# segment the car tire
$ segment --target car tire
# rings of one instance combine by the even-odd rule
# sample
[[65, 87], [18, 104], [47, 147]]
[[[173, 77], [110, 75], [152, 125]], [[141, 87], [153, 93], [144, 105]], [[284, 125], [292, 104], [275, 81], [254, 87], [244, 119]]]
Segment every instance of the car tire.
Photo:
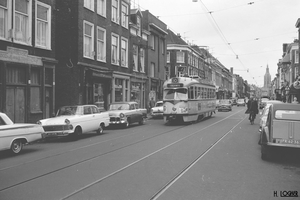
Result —
[[11, 145], [11, 148], [10, 148], [13, 154], [17, 154], [20, 153], [23, 148], [23, 142], [19, 139], [17, 139], [13, 141]]
[[76, 126], [74, 133], [70, 135], [71, 139], [71, 140], [75, 141], [78, 140], [79, 136], [83, 133], [82, 132], [81, 128], [77, 127]]
[[97, 128], [97, 133], [98, 135], [103, 134], [104, 130], [104, 126], [102, 122], [99, 126], [98, 130]]
[[146, 118], [144, 117], [142, 117], [141, 122], [140, 120], [139, 125], [141, 125], [145, 124], [146, 120]]

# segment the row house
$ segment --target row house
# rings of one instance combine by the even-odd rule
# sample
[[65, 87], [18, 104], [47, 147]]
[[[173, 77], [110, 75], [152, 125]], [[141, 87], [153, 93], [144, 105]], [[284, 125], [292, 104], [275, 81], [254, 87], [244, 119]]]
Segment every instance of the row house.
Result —
[[168, 28], [167, 43], [167, 68], [168, 78], [172, 77], [189, 76], [198, 76], [203, 79], [207, 79], [207, 73], [205, 73], [205, 59], [202, 53], [197, 46], [192, 46], [188, 44], [178, 35], [177, 35]]
[[55, 70], [57, 66], [57, 60], [55, 59], [56, 51], [55, 35], [56, 25], [56, 15], [57, 9], [56, 1], [50, 0], [2, 0], [0, 3], [0, 111], [5, 113], [15, 122], [36, 122], [38, 119], [52, 116], [55, 104]]
[[292, 43], [288, 44], [283, 44], [283, 54], [282, 59], [280, 59], [277, 65], [278, 65], [278, 69], [279, 83], [280, 81], [279, 87], [280, 91], [278, 90], [276, 91], [281, 93], [282, 99], [284, 101], [291, 102], [293, 97], [293, 96], [297, 95], [297, 91], [294, 90], [290, 87], [299, 75], [299, 47], [298, 40], [296, 40]]
[[148, 11], [142, 11], [138, 9], [130, 9], [130, 0], [114, 0], [110, 1], [102, 0], [64, 0], [59, 2], [57, 7], [59, 15], [57, 35], [57, 54], [58, 64], [56, 80], [57, 92], [56, 107], [73, 104], [95, 104], [102, 110], [107, 110], [110, 103], [114, 102], [137, 101], [140, 107], [147, 107], [150, 98], [157, 100], [162, 98], [162, 86], [165, 79], [166, 53], [166, 44], [167, 26]]
[[57, 37], [56, 41], [57, 45], [57, 55], [58, 63], [56, 81], [57, 91], [56, 108], [64, 105], [85, 104], [96, 104], [101, 110], [106, 110], [110, 102], [126, 101], [130, 101], [130, 64], [128, 59], [129, 55], [129, 20], [130, 2], [126, 0], [115, 0], [111, 1], [95, 0], [59, 0], [57, 3], [58, 16], [57, 27]]

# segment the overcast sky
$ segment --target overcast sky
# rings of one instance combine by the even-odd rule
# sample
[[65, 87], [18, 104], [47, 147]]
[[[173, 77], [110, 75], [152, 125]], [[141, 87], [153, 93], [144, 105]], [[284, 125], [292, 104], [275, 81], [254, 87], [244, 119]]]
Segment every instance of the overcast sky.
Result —
[[193, 44], [201, 46], [208, 46], [208, 50], [216, 58], [227, 68], [234, 67], [234, 73], [241, 76], [251, 84], [263, 86], [263, 78], [268, 64], [272, 80], [277, 72], [277, 64], [283, 53], [282, 48], [283, 43], [291, 43], [298, 38], [298, 30], [295, 25], [300, 15], [300, 0], [205, 0], [192, 2], [197, 0], [131, 0], [132, 8], [139, 8], [142, 10], [148, 10], [166, 24], [173, 32], [178, 33], [187, 41]]

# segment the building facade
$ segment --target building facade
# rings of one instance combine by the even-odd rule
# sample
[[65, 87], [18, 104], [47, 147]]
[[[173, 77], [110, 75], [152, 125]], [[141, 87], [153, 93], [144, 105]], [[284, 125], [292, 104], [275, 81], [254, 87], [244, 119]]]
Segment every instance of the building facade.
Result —
[[56, 6], [56, 1], [50, 0], [5, 0], [0, 2], [0, 95], [0, 111], [4, 112], [15, 122], [30, 122], [35, 123], [38, 119], [52, 116], [55, 110], [55, 71], [57, 63], [55, 58], [56, 22], [57, 11], [55, 10]]

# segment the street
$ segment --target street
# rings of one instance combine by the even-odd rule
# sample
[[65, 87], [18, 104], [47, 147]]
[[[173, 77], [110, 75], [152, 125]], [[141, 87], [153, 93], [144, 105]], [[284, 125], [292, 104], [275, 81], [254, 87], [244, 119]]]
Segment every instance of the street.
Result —
[[210, 118], [197, 123], [165, 125], [163, 119], [150, 119], [143, 125], [133, 125], [126, 129], [111, 127], [101, 135], [94, 133], [82, 136], [78, 141], [69, 141], [62, 138], [39, 142], [25, 146], [24, 151], [19, 155], [13, 156], [5, 152], [0, 152], [0, 200], [56, 200], [60, 199], [77, 200], [140, 200], [154, 199], [165, 200], [197, 200], [201, 199], [226, 200], [280, 199], [292, 193], [295, 196], [288, 199], [298, 199], [300, 195], [300, 169], [299, 150], [292, 149], [284, 150], [276, 149], [274, 158], [268, 161], [262, 161], [258, 142], [259, 136], [258, 132], [259, 114], [256, 118], [254, 125], [251, 125], [245, 112], [245, 107], [238, 107], [234, 106], [231, 112], [218, 112]]

